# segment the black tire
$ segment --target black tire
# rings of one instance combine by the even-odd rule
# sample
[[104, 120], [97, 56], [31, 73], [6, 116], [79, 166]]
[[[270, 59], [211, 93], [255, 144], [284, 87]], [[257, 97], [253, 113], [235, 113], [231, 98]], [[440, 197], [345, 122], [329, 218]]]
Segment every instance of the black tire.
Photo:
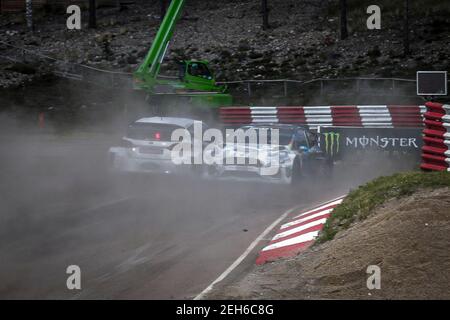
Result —
[[300, 161], [297, 157], [296, 159], [295, 157], [292, 169], [292, 172], [291, 185], [296, 186], [300, 185], [300, 184], [302, 180], [302, 175]]

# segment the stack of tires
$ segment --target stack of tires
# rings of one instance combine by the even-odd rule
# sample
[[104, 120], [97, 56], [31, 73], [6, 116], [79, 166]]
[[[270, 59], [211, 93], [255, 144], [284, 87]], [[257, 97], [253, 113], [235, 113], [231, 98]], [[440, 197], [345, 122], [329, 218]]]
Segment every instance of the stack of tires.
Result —
[[446, 105], [440, 103], [426, 102], [426, 111], [424, 114], [424, 122], [425, 126], [423, 139], [425, 144], [422, 148], [422, 162], [421, 167], [423, 170], [450, 171], [450, 105]]

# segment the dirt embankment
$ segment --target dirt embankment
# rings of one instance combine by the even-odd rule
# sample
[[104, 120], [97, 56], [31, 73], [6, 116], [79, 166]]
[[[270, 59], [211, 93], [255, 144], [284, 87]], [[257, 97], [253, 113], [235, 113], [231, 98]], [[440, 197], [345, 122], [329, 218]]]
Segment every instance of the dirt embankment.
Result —
[[[338, 232], [333, 240], [316, 246], [304, 253], [290, 260], [279, 261], [255, 268], [252, 272], [232, 284], [217, 289], [207, 298], [216, 299], [374, 299], [450, 299], [450, 188], [444, 187], [433, 190], [427, 189], [419, 190], [410, 195], [390, 200], [379, 206], [364, 221], [356, 222], [348, 229]], [[381, 289], [368, 290], [366, 283], [369, 276], [366, 272], [368, 265], [378, 265], [381, 269]]]

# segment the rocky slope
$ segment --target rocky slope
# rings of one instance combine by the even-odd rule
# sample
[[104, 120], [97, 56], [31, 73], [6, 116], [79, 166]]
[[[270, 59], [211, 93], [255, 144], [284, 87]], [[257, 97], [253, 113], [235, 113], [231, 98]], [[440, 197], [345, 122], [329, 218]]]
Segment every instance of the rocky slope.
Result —
[[[370, 3], [350, 1], [349, 20], [349, 39], [339, 41], [339, 25], [337, 1], [325, 0], [298, 0], [270, 1], [270, 30], [261, 30], [260, 1], [255, 0], [211, 1], [192, 0], [187, 3], [183, 18], [178, 24], [166, 61], [165, 72], [175, 71], [174, 61], [185, 58], [205, 59], [210, 61], [220, 80], [289, 78], [294, 79], [309, 79], [323, 77], [364, 76], [400, 76], [413, 77], [417, 69], [448, 70], [450, 6], [443, 1], [435, 1], [428, 5], [413, 7], [411, 11], [411, 56], [403, 57], [402, 35], [401, 4], [382, 11], [382, 30], [367, 30], [365, 10]], [[55, 58], [111, 70], [133, 71], [145, 55], [159, 26], [159, 1], [139, 1], [116, 8], [100, 8], [98, 12], [98, 29], [92, 30], [87, 28], [87, 10], [83, 9], [82, 30], [67, 30], [64, 12], [56, 13], [36, 12], [35, 17], [36, 31], [32, 34], [26, 30], [23, 14], [2, 14], [0, 21], [0, 41]], [[43, 63], [36, 63], [27, 70], [8, 60], [0, 59], [2, 67], [0, 74], [0, 86], [14, 85], [39, 74]], [[0, 56], [17, 57], [18, 51], [0, 43]]]

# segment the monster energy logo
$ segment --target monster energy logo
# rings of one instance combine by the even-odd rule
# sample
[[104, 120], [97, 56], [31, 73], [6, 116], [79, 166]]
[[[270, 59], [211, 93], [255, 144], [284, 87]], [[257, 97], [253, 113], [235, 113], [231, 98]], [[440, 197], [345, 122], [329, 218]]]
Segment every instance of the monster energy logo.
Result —
[[324, 132], [325, 140], [325, 150], [327, 154], [333, 155], [335, 151], [336, 154], [339, 153], [340, 141], [340, 133], [330, 132], [326, 132], [325, 134]]

